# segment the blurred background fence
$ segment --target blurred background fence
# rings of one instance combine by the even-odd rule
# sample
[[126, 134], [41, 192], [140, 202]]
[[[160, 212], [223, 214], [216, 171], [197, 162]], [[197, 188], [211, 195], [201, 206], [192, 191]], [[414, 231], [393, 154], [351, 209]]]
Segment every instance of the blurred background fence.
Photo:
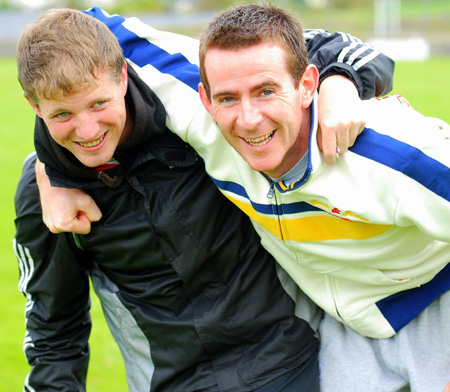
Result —
[[[279, 0], [272, 3], [291, 9], [298, 15], [307, 28], [322, 28], [332, 31], [345, 31], [365, 40], [373, 40], [374, 45], [389, 45], [380, 48], [386, 51], [394, 44], [393, 56], [401, 60], [405, 56], [412, 59], [420, 57], [450, 55], [450, 0], [444, 0], [305, 0]], [[111, 13], [118, 13], [124, 16], [137, 16], [157, 28], [181, 33], [196, 37], [218, 9], [223, 9], [235, 3], [235, 0], [104, 0], [0, 0], [0, 55], [5, 56], [14, 55], [16, 42], [23, 28], [34, 20], [45, 9], [59, 7], [68, 7], [83, 9], [98, 5]]]

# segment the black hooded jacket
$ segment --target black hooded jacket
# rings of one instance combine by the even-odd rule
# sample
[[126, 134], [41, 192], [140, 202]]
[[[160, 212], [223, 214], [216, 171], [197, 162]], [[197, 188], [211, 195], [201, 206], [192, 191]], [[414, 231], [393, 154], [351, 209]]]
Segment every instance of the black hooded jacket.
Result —
[[[102, 219], [93, 225], [89, 235], [51, 234], [43, 224], [35, 178], [33, 157], [26, 162], [15, 199], [17, 213], [15, 247], [21, 269], [20, 287], [27, 300], [26, 316], [27, 334], [25, 353], [32, 368], [27, 384], [37, 391], [84, 391], [89, 354], [88, 341], [90, 329], [89, 306], [89, 275], [102, 304], [111, 330], [122, 351], [130, 391], [182, 392], [199, 391], [251, 391], [299, 366], [317, 353], [318, 342], [309, 323], [295, 315], [295, 303], [280, 284], [275, 261], [263, 248], [248, 218], [220, 194], [205, 172], [203, 163], [194, 150], [165, 128], [165, 112], [158, 99], [129, 67], [129, 89], [126, 99], [135, 121], [131, 139], [117, 150], [115, 157], [120, 163], [119, 167], [100, 173], [83, 167], [69, 152], [53, 142], [43, 122], [38, 119], [36, 129], [36, 149], [54, 184], [85, 189], [94, 199], [103, 213]], [[297, 303], [297, 309], [306, 313], [318, 310], [306, 299]]]

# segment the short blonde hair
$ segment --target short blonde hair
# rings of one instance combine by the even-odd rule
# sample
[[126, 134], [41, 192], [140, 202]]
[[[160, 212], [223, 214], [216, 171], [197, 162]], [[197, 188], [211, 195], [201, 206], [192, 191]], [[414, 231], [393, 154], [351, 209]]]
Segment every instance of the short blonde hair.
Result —
[[79, 91], [95, 82], [96, 76], [99, 72], [109, 72], [115, 80], [119, 81], [121, 72], [125, 61], [122, 50], [116, 38], [106, 25], [91, 16], [79, 11], [71, 9], [55, 9], [48, 11], [32, 24], [25, 29], [18, 43], [17, 54], [18, 77], [25, 94], [34, 104], [38, 105], [39, 98], [52, 99], [57, 99]]

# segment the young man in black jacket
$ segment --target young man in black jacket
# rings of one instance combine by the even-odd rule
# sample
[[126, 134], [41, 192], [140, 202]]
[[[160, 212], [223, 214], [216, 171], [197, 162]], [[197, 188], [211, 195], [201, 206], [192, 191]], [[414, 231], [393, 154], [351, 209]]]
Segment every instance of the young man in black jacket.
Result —
[[[128, 64], [116, 39], [103, 23], [81, 12], [70, 10], [56, 10], [47, 13], [24, 32], [18, 47], [19, 78], [26, 97], [37, 114], [35, 141], [37, 153], [54, 185], [85, 190], [102, 210], [102, 220], [93, 223], [88, 235], [66, 233], [52, 234], [44, 225], [34, 170], [35, 155], [26, 161], [16, 194], [17, 230], [14, 246], [21, 268], [20, 289], [27, 298], [25, 352], [32, 368], [24, 386], [27, 391], [84, 390], [89, 354], [89, 276], [102, 303], [107, 321], [124, 357], [130, 391], [307, 391], [319, 391], [317, 361], [318, 341], [315, 333], [321, 313], [298, 289], [263, 248], [247, 217], [222, 197], [205, 172], [203, 163], [194, 150], [166, 129], [166, 110], [154, 92], [146, 69], [131, 58]], [[119, 28], [131, 31], [130, 24], [122, 20]], [[179, 44], [175, 36], [167, 36], [168, 44]], [[156, 40], [151, 44], [162, 46], [167, 43]]]

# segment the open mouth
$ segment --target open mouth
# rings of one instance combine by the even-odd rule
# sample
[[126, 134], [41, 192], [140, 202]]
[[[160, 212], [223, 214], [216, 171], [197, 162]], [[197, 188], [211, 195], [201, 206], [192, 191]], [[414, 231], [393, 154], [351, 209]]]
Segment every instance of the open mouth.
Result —
[[274, 133], [274, 131], [270, 132], [270, 133], [260, 137], [256, 138], [243, 138], [246, 142], [252, 146], [256, 147], [260, 147], [266, 145], [271, 139]]
[[104, 139], [106, 134], [103, 134], [101, 137], [96, 140], [88, 142], [76, 142], [81, 146], [87, 148], [91, 148], [99, 145]]

